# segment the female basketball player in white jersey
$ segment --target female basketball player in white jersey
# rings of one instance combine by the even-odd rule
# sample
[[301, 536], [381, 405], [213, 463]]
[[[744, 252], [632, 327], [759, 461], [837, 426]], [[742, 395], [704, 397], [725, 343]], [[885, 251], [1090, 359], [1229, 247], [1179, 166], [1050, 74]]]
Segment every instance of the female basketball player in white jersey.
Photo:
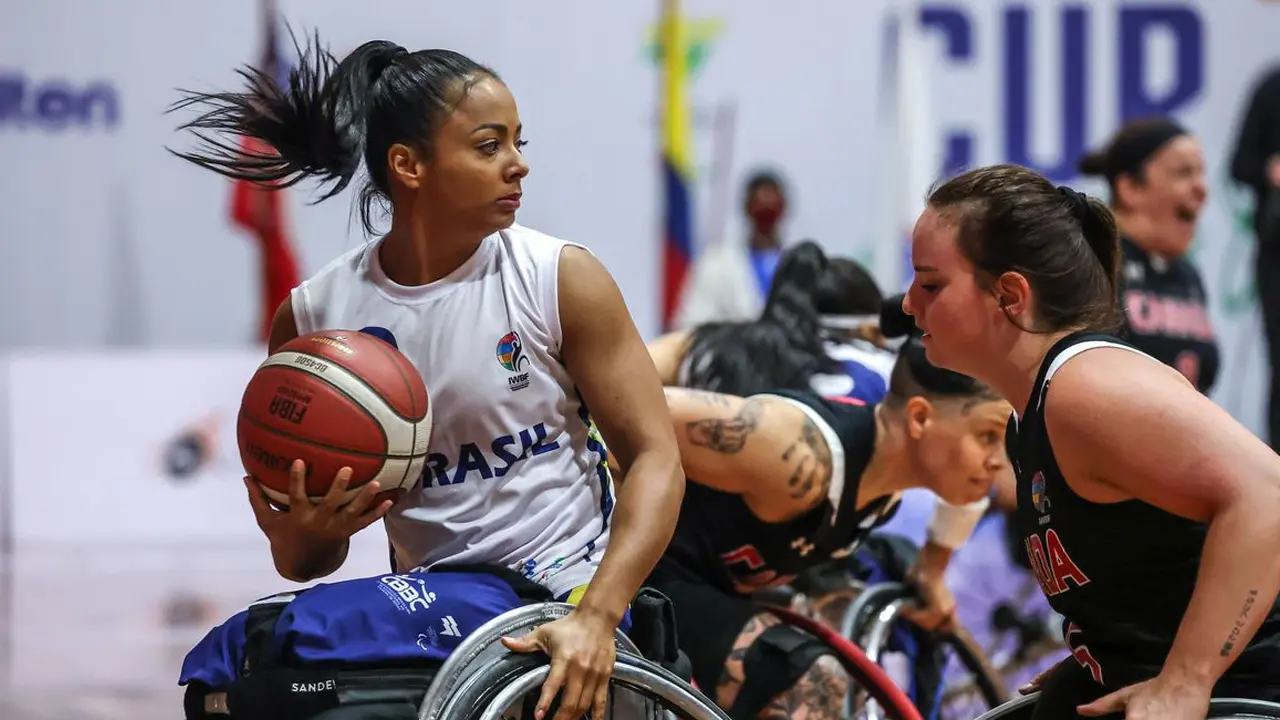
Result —
[[[373, 202], [390, 201], [390, 230], [377, 240], [340, 257], [297, 288], [276, 314], [270, 340], [271, 350], [299, 334], [327, 328], [364, 329], [397, 345], [421, 372], [430, 391], [435, 420], [427, 469], [416, 489], [396, 503], [373, 504], [373, 484], [344, 509], [329, 500], [313, 508], [301, 496], [302, 463], [295, 463], [300, 511], [277, 512], [250, 485], [250, 498], [282, 576], [301, 582], [328, 574], [343, 563], [351, 535], [384, 515], [398, 571], [448, 564], [494, 564], [512, 568], [578, 606], [574, 613], [508, 645], [518, 651], [545, 650], [553, 664], [536, 711], [539, 719], [562, 688], [560, 720], [573, 720], [589, 710], [602, 718], [614, 655], [612, 633], [672, 535], [685, 482], [659, 379], [610, 274], [584, 247], [513, 224], [527, 173], [522, 126], [513, 95], [493, 71], [452, 50], [410, 51], [386, 41], [364, 43], [339, 64], [317, 44], [304, 52], [285, 89], [259, 70], [248, 70], [245, 93], [193, 94], [178, 106], [203, 106], [207, 112], [182, 127], [196, 130], [206, 147], [180, 156], [229, 177], [290, 185], [310, 176], [332, 186], [325, 199], [345, 188], [363, 163], [370, 177], [361, 194], [363, 220], [370, 233]], [[601, 435], [626, 471], [628, 479], [615, 506]], [[246, 150], [200, 131], [255, 137], [279, 153]], [[341, 472], [333, 487], [342, 489], [350, 473]]]
[[911, 249], [916, 274], [904, 306], [922, 330], [930, 361], [987, 382], [1015, 406], [1006, 442], [1018, 481], [1019, 525], [1031, 563], [1052, 606], [1066, 618], [1065, 631], [1073, 656], [1049, 673], [1034, 711], [1038, 719], [1122, 712], [1129, 718], [1202, 720], [1211, 695], [1280, 701], [1280, 613], [1274, 605], [1280, 581], [1280, 458], [1175, 371], [1105, 334], [1119, 326], [1116, 298], [1121, 251], [1114, 221], [1106, 206], [1017, 165], [980, 168], [951, 179], [934, 191], [914, 230]]

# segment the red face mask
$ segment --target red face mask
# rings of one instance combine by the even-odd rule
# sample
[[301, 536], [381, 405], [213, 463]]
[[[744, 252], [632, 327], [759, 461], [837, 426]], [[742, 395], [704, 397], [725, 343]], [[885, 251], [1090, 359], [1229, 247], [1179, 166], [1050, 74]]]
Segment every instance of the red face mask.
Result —
[[771, 234], [775, 230], [783, 215], [783, 207], [780, 205], [767, 205], [767, 206], [752, 208], [750, 212], [750, 216], [757, 231], [763, 234]]

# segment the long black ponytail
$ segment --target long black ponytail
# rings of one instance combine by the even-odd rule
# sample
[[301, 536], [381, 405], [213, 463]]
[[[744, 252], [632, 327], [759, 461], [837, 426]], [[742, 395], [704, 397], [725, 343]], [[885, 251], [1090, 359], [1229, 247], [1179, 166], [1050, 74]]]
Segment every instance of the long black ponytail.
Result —
[[[244, 91], [205, 93], [185, 91], [169, 112], [199, 107], [202, 114], [178, 127], [193, 132], [200, 145], [196, 151], [171, 151], [177, 156], [228, 177], [262, 183], [269, 187], [289, 187], [309, 177], [328, 187], [317, 203], [339, 193], [352, 182], [364, 161], [370, 180], [360, 192], [362, 222], [371, 234], [374, 202], [391, 197], [386, 157], [393, 143], [413, 144], [429, 156], [433, 137], [444, 117], [478, 79], [498, 76], [491, 69], [450, 50], [424, 50], [411, 53], [392, 41], [368, 41], [339, 62], [321, 44], [317, 36], [312, 36], [304, 48], [292, 39], [298, 58], [283, 88], [268, 68], [244, 67], [237, 72], [247, 82]], [[239, 138], [259, 139], [266, 146], [257, 149], [242, 147]]]
[[761, 316], [755, 321], [705, 324], [691, 330], [685, 357], [686, 386], [744, 396], [771, 390], [790, 389], [807, 389], [813, 375], [836, 371], [839, 365], [827, 355], [823, 315], [866, 313], [866, 309], [850, 306], [864, 300], [868, 292], [863, 286], [869, 282], [877, 301], [880, 295], [868, 275], [850, 270], [859, 269], [855, 263], [830, 259], [814, 241], [802, 241], [788, 248], [781, 257]]

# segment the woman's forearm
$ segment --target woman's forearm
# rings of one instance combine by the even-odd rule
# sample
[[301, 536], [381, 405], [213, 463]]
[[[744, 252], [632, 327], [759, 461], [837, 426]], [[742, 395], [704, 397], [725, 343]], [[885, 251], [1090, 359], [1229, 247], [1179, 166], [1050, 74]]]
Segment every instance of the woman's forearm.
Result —
[[641, 452], [626, 471], [626, 482], [622, 484], [614, 513], [608, 549], [579, 606], [583, 610], [602, 614], [615, 624], [620, 621], [628, 606], [670, 542], [678, 518], [684, 491], [685, 478], [678, 459], [669, 453]]
[[1225, 508], [1210, 522], [1195, 588], [1162, 672], [1174, 679], [1211, 687], [1247, 645], [1271, 609], [1280, 588], [1280, 555], [1275, 550], [1280, 544], [1280, 514], [1275, 499], [1242, 497]]
[[278, 533], [274, 537], [269, 537], [272, 555], [276, 569], [283, 578], [300, 583], [307, 582], [331, 574], [341, 567], [347, 557], [349, 549], [349, 541], [319, 544], [306, 542], [299, 538], [283, 533]]

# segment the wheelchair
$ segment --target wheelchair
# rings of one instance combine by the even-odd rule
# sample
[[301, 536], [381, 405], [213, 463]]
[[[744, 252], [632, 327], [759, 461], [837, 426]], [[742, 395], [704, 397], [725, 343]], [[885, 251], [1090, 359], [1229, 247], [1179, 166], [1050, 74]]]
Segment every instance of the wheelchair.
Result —
[[[916, 703], [926, 715], [943, 719], [967, 720], [1001, 704], [1010, 697], [1004, 681], [977, 644], [961, 626], [951, 631], [934, 634], [929, 638], [945, 656], [940, 664], [936, 691], [929, 697], [920, 698]], [[904, 583], [886, 582], [865, 587], [844, 612], [839, 634], [856, 642], [872, 662], [881, 663], [890, 649], [893, 626], [902, 621], [901, 611], [914, 599], [914, 590]], [[881, 720], [885, 715], [874, 696], [869, 697], [866, 688], [855, 687], [846, 699], [846, 715], [853, 717], [857, 708], [867, 720]], [[927, 689], [921, 689], [920, 695], [929, 695]], [[959, 661], [953, 667], [952, 659]]]
[[[1211, 700], [1206, 720], [1280, 720], [1280, 703], [1276, 703], [1258, 700], [1224, 698]], [[974, 720], [1026, 720], [1031, 717], [1040, 693], [1035, 692], [1003, 704], [979, 716]]]
[[[428, 674], [405, 672], [389, 676], [384, 672], [376, 683], [365, 682], [338, 687], [338, 705], [314, 712], [279, 711], [273, 707], [254, 708], [250, 714], [255, 717], [306, 718], [310, 720], [391, 720], [405, 717], [405, 702], [412, 697], [418, 720], [532, 720], [538, 690], [550, 671], [549, 660], [543, 653], [513, 653], [500, 643], [503, 636], [519, 636], [570, 613], [574, 606], [562, 603], [547, 602], [521, 606], [495, 617], [468, 635], [441, 665]], [[610, 696], [610, 720], [662, 720], [671, 716], [690, 720], [730, 720], [727, 714], [681, 677], [657, 663], [642, 657], [636, 643], [619, 630], [614, 637], [617, 654]], [[229, 705], [226, 692], [212, 691], [199, 694], [206, 719], [236, 715]]]
[[[897, 582], [865, 583], [853, 579], [845, 589], [858, 594], [840, 615], [841, 621], [835, 629], [810, 617], [816, 610], [808, 605], [810, 599], [792, 587], [776, 588], [756, 596], [757, 603], [787, 623], [817, 637], [827, 645], [852, 678], [850, 693], [845, 699], [845, 716], [851, 718], [911, 720], [923, 717], [969, 719], [1005, 701], [1010, 697], [1004, 682], [976, 642], [963, 629], [931, 635], [929, 639], [943, 655], [938, 663], [941, 669], [953, 657], [959, 661], [958, 672], [938, 675], [922, 695], [937, 695], [917, 702], [900, 688], [910, 685], [894, 678], [880, 664], [890, 648], [895, 626], [905, 623], [899, 613], [916, 597], [909, 585]], [[785, 608], [804, 608], [805, 615]]]
[[[441, 667], [423, 699], [417, 720], [493, 720], [531, 717], [536, 694], [549, 670], [545, 656], [509, 653], [500, 642], [500, 637], [526, 633], [569, 612], [573, 607], [558, 603], [546, 603], [514, 609], [483, 625], [462, 642]], [[620, 631], [615, 638], [618, 655], [613, 677], [614, 688], [609, 707], [614, 718], [652, 720], [674, 716], [695, 720], [729, 720], [727, 714], [688, 682], [662, 666], [640, 656], [637, 646]], [[813, 634], [828, 644], [855, 684], [885, 710], [884, 715], [895, 720], [922, 720], [918, 710], [888, 675], [851, 641], [815, 620], [780, 607], [765, 605], [766, 609], [778, 615], [783, 621]]]
[[[569, 613], [573, 606], [561, 603], [542, 603], [518, 608], [503, 614], [483, 625], [466, 638], [442, 665], [423, 698], [418, 716], [419, 720], [496, 720], [513, 717], [531, 717], [536, 694], [549, 672], [548, 660], [542, 654], [512, 654], [499, 642], [502, 637], [523, 634]], [[613, 674], [610, 707], [614, 718], [657, 718], [670, 715], [693, 720], [729, 720], [727, 714], [690, 684], [666, 668], [641, 656], [638, 647], [619, 631], [615, 637], [617, 659]]]

